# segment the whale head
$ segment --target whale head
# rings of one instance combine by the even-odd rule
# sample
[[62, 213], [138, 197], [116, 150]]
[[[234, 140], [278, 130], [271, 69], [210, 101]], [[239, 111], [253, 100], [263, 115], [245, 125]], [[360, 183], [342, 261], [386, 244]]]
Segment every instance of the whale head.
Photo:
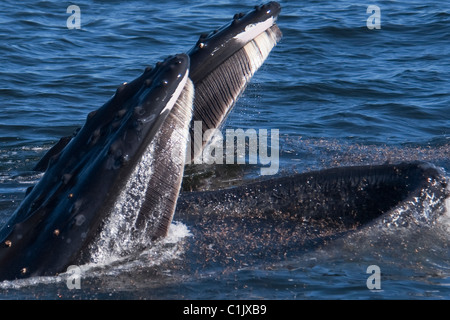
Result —
[[90, 113], [84, 125], [61, 152], [52, 156], [45, 173], [36, 186], [30, 191], [7, 223], [0, 231], [0, 278], [11, 279], [34, 275], [51, 275], [65, 270], [67, 266], [79, 260], [81, 254], [97, 235], [107, 216], [111, 214], [118, 199], [130, 177], [139, 165], [149, 146], [155, 138], [174, 107], [191, 109], [192, 101], [182, 105], [176, 105], [184, 90], [193, 90], [188, 77], [189, 69], [189, 58], [185, 53], [167, 58], [152, 68], [147, 68], [141, 76], [129, 83], [122, 84], [111, 99], [100, 108]]

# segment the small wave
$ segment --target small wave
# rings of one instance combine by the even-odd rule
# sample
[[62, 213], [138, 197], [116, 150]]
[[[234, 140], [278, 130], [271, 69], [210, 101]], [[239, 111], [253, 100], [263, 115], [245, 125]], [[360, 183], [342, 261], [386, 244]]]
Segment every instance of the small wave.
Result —
[[59, 283], [68, 278], [64, 276], [60, 275], [62, 276], [57, 276], [53, 277], [49, 276], [45, 277], [33, 277], [25, 279], [14, 280], [10, 281], [6, 280], [7, 281], [0, 282], [0, 289], [2, 290], [13, 289], [21, 289], [27, 287], [35, 286], [40, 285], [45, 285]]
[[46, 147], [48, 148], [41, 146], [23, 146], [22, 145], [21, 150], [28, 151], [32, 151], [41, 152], [45, 150], [47, 150], [50, 148]]

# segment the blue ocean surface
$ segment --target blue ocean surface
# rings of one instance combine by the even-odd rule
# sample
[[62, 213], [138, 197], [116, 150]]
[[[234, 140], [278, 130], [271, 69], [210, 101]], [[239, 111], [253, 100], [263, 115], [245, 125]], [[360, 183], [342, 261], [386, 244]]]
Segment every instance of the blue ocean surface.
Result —
[[[257, 73], [227, 119], [224, 129], [278, 129], [280, 141], [278, 176], [338, 166], [426, 161], [450, 173], [450, 3], [443, 1], [371, 1], [362, 3], [348, 0], [326, 1], [281, 1], [282, 10], [278, 22], [283, 38]], [[235, 13], [249, 11], [260, 2], [226, 0], [110, 1], [105, 0], [47, 1], [21, 1], [4, 0], [0, 12], [0, 223], [4, 224], [23, 198], [27, 188], [35, 184], [43, 175], [32, 171], [33, 166], [54, 143], [83, 125], [88, 113], [102, 106], [121, 83], [135, 79], [143, 70], [170, 55], [188, 51], [197, 41], [200, 34], [216, 29], [229, 21]], [[80, 289], [70, 289], [64, 276], [34, 278], [0, 283], [0, 299], [450, 299], [450, 213], [441, 217], [432, 227], [412, 232], [404, 231], [388, 235], [360, 237], [357, 242], [343, 239], [306, 251], [296, 247], [289, 247], [259, 259], [248, 252], [238, 252], [226, 262], [203, 264], [187, 255], [185, 244], [209, 246], [197, 241], [189, 228], [177, 220], [176, 212], [169, 236], [145, 252], [137, 260], [105, 262], [102, 266], [84, 266]], [[206, 189], [257, 179], [260, 174], [259, 166], [216, 166], [215, 170], [222, 174], [206, 175], [200, 187]], [[371, 275], [366, 269], [374, 264], [380, 268], [381, 289], [370, 290], [366, 282]], [[67, 7], [73, 4], [80, 8], [80, 29], [69, 29]], [[224, 227], [222, 234], [224, 245], [247, 239], [233, 239], [233, 230]], [[367, 10], [373, 4], [379, 11]]]

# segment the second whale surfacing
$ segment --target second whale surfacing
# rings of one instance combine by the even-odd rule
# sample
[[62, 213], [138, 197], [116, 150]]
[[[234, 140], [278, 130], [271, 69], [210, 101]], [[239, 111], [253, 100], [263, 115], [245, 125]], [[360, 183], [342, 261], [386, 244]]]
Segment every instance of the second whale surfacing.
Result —
[[[101, 108], [89, 115], [86, 123], [75, 135], [63, 138], [36, 164], [36, 170], [46, 171], [40, 182], [29, 191], [20, 206], [0, 232], [0, 280], [64, 273], [69, 265], [100, 261], [102, 255], [126, 255], [146, 248], [156, 239], [165, 236], [173, 217], [198, 230], [209, 230], [218, 240], [226, 224], [232, 234], [220, 240], [223, 250], [206, 251], [226, 260], [233, 254], [246, 254], [249, 250], [270, 252], [281, 239], [295, 239], [296, 244], [307, 246], [354, 231], [387, 226], [402, 227], [432, 223], [445, 212], [445, 202], [449, 195], [446, 178], [441, 170], [425, 163], [409, 163], [372, 166], [336, 168], [259, 181], [224, 190], [201, 192], [180, 192], [186, 158], [196, 158], [209, 139], [207, 131], [220, 127], [254, 74], [281, 38], [281, 32], [275, 22], [280, 12], [280, 5], [274, 1], [243, 14], [236, 14], [232, 22], [213, 32], [201, 36], [195, 46], [186, 53], [170, 57], [128, 84], [121, 86], [114, 97]], [[201, 121], [204, 138], [200, 142], [191, 136], [195, 121]], [[234, 238], [249, 239], [251, 233], [253, 241], [240, 241], [243, 247], [226, 245]], [[270, 237], [270, 229], [276, 229], [275, 237]], [[231, 246], [236, 252], [227, 251]]]
[[369, 243], [370, 249], [378, 252], [377, 244], [382, 247], [393, 246], [428, 230], [433, 234], [439, 229], [441, 218], [445, 219], [450, 195], [447, 179], [443, 170], [427, 163], [415, 162], [411, 163], [339, 167], [253, 182], [230, 188], [203, 192], [181, 192], [177, 205], [176, 219], [183, 222], [191, 231], [193, 240], [188, 243], [186, 257], [203, 268], [235, 268], [252, 270], [253, 265], [269, 270], [279, 262], [307, 261], [303, 254], [313, 251], [337, 248], [337, 255], [341, 256], [352, 245], [364, 247]]

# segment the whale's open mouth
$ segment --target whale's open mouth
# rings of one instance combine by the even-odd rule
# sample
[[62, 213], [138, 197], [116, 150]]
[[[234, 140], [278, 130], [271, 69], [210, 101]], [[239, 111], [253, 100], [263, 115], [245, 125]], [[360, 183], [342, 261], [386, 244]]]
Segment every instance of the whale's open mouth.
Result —
[[[277, 222], [288, 221], [297, 225], [304, 225], [305, 230], [316, 230], [319, 237], [321, 233], [330, 235], [357, 229], [362, 226], [375, 223], [385, 226], [408, 226], [412, 224], [432, 223], [446, 211], [445, 201], [450, 195], [447, 186], [447, 180], [440, 169], [425, 163], [402, 163], [389, 165], [339, 167], [298, 174], [290, 176], [270, 179], [228, 189], [203, 192], [185, 192], [180, 195], [177, 208], [177, 217], [185, 221], [196, 221], [203, 219], [210, 219], [216, 215], [221, 216], [223, 212], [227, 212], [227, 217], [268, 220], [275, 226]], [[305, 232], [304, 237], [314, 236]]]

